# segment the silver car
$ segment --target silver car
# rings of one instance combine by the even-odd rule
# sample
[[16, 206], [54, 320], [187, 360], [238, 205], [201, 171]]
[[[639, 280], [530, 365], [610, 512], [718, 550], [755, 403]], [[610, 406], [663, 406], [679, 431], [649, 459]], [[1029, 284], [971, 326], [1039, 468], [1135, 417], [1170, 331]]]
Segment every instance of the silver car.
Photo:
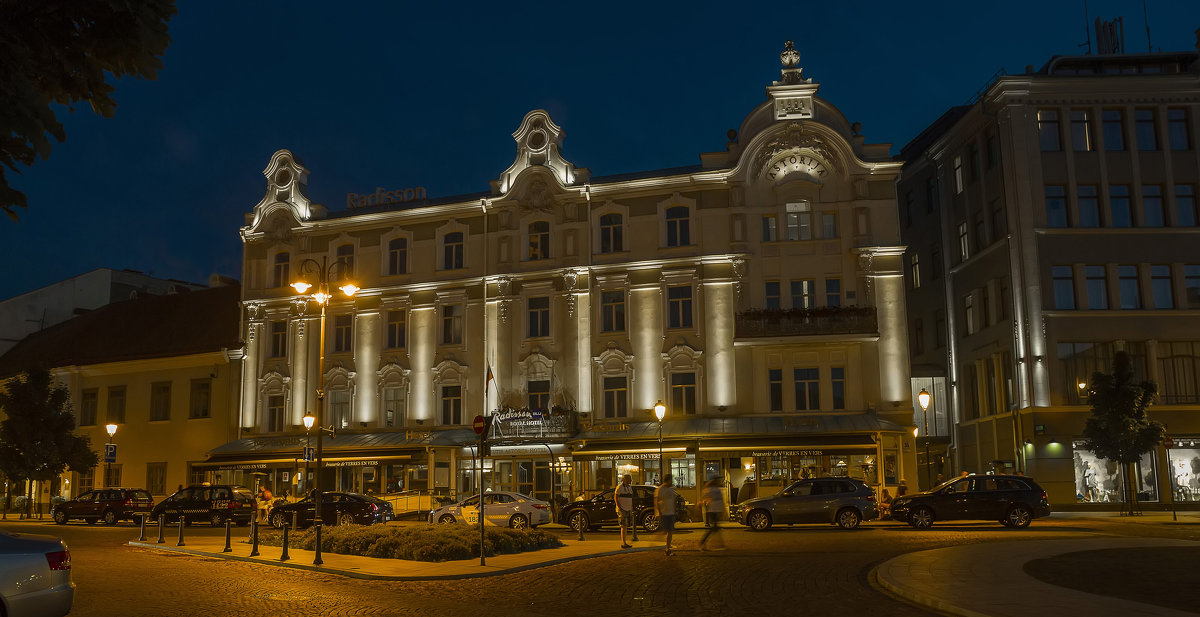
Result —
[[[536, 527], [550, 521], [551, 515], [548, 503], [516, 492], [497, 491], [484, 493], [484, 519], [487, 524], [518, 529]], [[430, 512], [429, 522], [443, 524], [462, 522], [473, 524], [478, 524], [478, 494], [460, 502], [444, 506]]]
[[68, 614], [72, 606], [75, 587], [71, 577], [71, 557], [66, 545], [60, 539], [50, 536], [6, 532], [0, 529], [0, 614], [9, 617], [60, 617]]
[[815, 523], [835, 524], [844, 529], [855, 529], [861, 521], [878, 518], [878, 511], [874, 491], [860, 480], [849, 478], [816, 478], [797, 481], [772, 496], [747, 500], [734, 507], [734, 519], [756, 531], [765, 530], [776, 524]]

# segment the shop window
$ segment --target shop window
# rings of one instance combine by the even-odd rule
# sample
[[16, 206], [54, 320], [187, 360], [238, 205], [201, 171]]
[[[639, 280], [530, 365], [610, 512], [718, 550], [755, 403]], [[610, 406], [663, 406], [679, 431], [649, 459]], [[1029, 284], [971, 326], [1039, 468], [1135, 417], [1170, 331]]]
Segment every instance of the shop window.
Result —
[[126, 390], [125, 386], [110, 386], [108, 390], [106, 422], [121, 424], [125, 423]]
[[550, 258], [550, 226], [549, 222], [543, 221], [535, 221], [528, 226], [529, 255], [528, 260], [543, 260]]
[[796, 411], [816, 411], [820, 409], [819, 382], [819, 368], [795, 368], [793, 372], [795, 401]]
[[548, 337], [550, 334], [550, 306], [549, 297], [533, 297], [528, 299], [528, 327], [527, 336], [531, 338], [542, 337]]
[[383, 423], [385, 428], [390, 428], [400, 426], [406, 426], [405, 401], [404, 389], [401, 387], [385, 387], [383, 390]]
[[604, 377], [603, 385], [604, 418], [625, 418], [628, 414], [627, 408], [628, 404], [627, 393], [627, 378], [623, 376], [616, 377]]
[[1103, 133], [1105, 150], [1112, 151], [1121, 151], [1125, 149], [1124, 142], [1124, 133], [1123, 112], [1120, 110], [1104, 110], [1102, 113]]
[[831, 375], [832, 409], [837, 410], [846, 410], [845, 392], [846, 394], [845, 371], [844, 367], [834, 367], [830, 369]]
[[602, 326], [602, 332], [623, 332], [625, 329], [625, 297], [623, 291], [602, 291], [601, 296]]
[[1193, 502], [1200, 501], [1200, 438], [1186, 438], [1174, 437], [1175, 447], [1167, 449], [1168, 474], [1174, 501]]
[[441, 425], [446, 426], [460, 425], [463, 423], [462, 418], [462, 393], [461, 386], [443, 386], [441, 389]]
[[352, 244], [344, 244], [337, 247], [335, 261], [341, 262], [342, 266], [339, 274], [341, 277], [352, 278], [354, 275], [355, 262], [354, 247]]
[[84, 389], [81, 394], [80, 407], [78, 418], [78, 422], [79, 426], [96, 426], [98, 406], [98, 388]]
[[[1123, 480], [1124, 472], [1123, 466], [1114, 461], [1100, 458], [1091, 451], [1083, 449], [1082, 442], [1075, 442], [1074, 447], [1074, 462], [1076, 501], [1082, 503], [1118, 503], [1126, 501], [1130, 496], [1122, 494], [1126, 487]], [[1148, 502], [1160, 501], [1157, 491], [1157, 476], [1152, 453], [1145, 453], [1134, 466], [1136, 477], [1131, 485], [1137, 491], [1137, 501]]]
[[615, 213], [603, 214], [599, 219], [600, 237], [600, 253], [606, 253], [619, 252], [624, 250], [623, 241], [623, 218], [621, 214]]
[[171, 402], [171, 382], [166, 381], [164, 382], [155, 382], [151, 384], [150, 413], [149, 421], [165, 421], [170, 420]]
[[697, 400], [696, 373], [673, 373], [670, 377], [670, 413], [675, 414], [696, 414]]
[[442, 344], [462, 344], [463, 336], [463, 309], [461, 305], [451, 304], [442, 307]]
[[682, 286], [669, 286], [668, 291], [668, 327], [672, 329], [689, 328], [693, 327], [692, 288], [689, 284]]
[[285, 428], [284, 396], [280, 395], [272, 395], [267, 398], [266, 423], [266, 432], [282, 432]]
[[275, 255], [272, 272], [272, 288], [278, 288], [284, 287], [290, 284], [290, 254], [286, 252], [280, 252]]
[[351, 417], [350, 408], [351, 398], [349, 390], [333, 390], [328, 393], [329, 404], [329, 419], [334, 426], [339, 429], [344, 429], [350, 427]]
[[528, 404], [530, 410], [535, 410], [548, 411], [550, 408], [550, 380], [536, 380], [527, 382]]
[[388, 242], [388, 275], [399, 275], [407, 273], [408, 242], [406, 238], [394, 238]]
[[387, 312], [386, 348], [391, 349], [399, 349], [406, 347], [406, 316], [407, 312], [404, 310], [392, 310]]
[[781, 307], [781, 285], [779, 281], [765, 281], [765, 299], [764, 308], [771, 310], [779, 310]]
[[682, 458], [675, 458], [669, 459], [670, 472], [673, 477], [673, 483], [676, 488], [694, 488], [696, 485], [696, 461], [693, 455]]
[[685, 206], [676, 206], [667, 209], [665, 214], [666, 218], [666, 239], [668, 247], [686, 246], [691, 244], [690, 235], [690, 210]]
[[1041, 151], [1046, 152], [1061, 151], [1061, 139], [1059, 125], [1059, 115], [1057, 111], [1053, 110], [1039, 110], [1037, 114], [1039, 141]]
[[1067, 218], [1065, 188], [1061, 185], [1047, 185], [1044, 189], [1044, 194], [1046, 217], [1046, 226], [1053, 228], [1064, 228], [1068, 226]]
[[271, 348], [271, 357], [276, 358], [286, 357], [287, 353], [287, 321], [275, 321], [270, 323]]

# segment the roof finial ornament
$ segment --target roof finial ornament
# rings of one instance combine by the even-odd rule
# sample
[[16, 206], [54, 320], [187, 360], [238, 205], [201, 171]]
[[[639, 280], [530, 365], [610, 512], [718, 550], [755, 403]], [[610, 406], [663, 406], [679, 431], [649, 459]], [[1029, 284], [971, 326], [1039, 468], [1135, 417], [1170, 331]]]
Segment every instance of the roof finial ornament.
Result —
[[800, 58], [799, 52], [795, 50], [794, 45], [792, 40], [787, 40], [785, 44], [785, 48], [780, 54], [781, 62], [784, 68], [794, 68], [798, 65]]
[[811, 79], [804, 79], [802, 76], [802, 69], [798, 66], [800, 59], [800, 53], [794, 48], [794, 44], [792, 40], [787, 40], [784, 49], [780, 54], [780, 59], [783, 66], [781, 70], [781, 78], [777, 85], [787, 85], [807, 83], [811, 83]]

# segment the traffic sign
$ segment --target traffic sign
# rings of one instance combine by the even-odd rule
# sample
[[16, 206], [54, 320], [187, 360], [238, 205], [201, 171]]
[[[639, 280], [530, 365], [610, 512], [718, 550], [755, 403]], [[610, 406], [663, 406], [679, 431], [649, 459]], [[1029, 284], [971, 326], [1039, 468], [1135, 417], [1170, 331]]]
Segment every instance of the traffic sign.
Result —
[[311, 447], [304, 447], [304, 453], [303, 460], [307, 462], [309, 461], [313, 461], [315, 457], [315, 448]]
[[485, 429], [485, 418], [481, 415], [476, 415], [473, 421], [473, 429], [476, 434], [482, 435]]
[[104, 462], [111, 463], [116, 461], [116, 454], [117, 444], [105, 444]]
[[1175, 446], [1173, 439], [1171, 437], [1167, 437], [1163, 439], [1163, 446], [1168, 449], [1174, 448]]

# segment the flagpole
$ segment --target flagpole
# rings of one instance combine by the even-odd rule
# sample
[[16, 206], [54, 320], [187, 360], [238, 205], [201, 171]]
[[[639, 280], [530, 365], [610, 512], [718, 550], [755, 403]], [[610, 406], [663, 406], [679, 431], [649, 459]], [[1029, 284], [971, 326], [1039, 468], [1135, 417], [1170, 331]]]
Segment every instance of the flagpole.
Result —
[[[491, 375], [487, 330], [489, 326], [487, 300], [488, 283], [487, 279], [489, 258], [488, 251], [488, 228], [487, 199], [481, 199], [480, 203], [483, 214], [484, 243], [483, 276], [483, 307], [482, 312], [483, 318], [482, 331], [483, 342], [482, 349], [486, 368], [483, 402], [481, 416], [487, 417], [488, 405], [488, 379]], [[480, 565], [486, 565], [485, 557], [484, 500], [483, 489], [484, 467], [484, 442], [487, 436], [486, 431], [480, 434], [479, 447], [479, 466], [478, 503], [480, 538]]]

